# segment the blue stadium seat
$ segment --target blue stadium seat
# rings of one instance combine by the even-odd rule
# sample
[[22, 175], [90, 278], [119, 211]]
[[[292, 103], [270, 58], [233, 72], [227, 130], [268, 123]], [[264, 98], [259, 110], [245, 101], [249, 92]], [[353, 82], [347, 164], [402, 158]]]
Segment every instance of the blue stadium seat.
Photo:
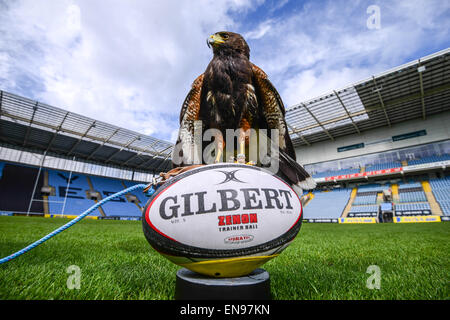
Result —
[[402, 182], [397, 184], [399, 185], [398, 186], [399, 190], [408, 189], [418, 188], [422, 188], [422, 186], [420, 182], [405, 182], [407, 183]]
[[399, 162], [385, 162], [387, 163], [382, 163], [373, 165], [369, 165], [365, 167], [365, 172], [375, 171], [402, 167], [402, 164]]
[[[139, 209], [134, 203], [128, 202], [125, 196], [122, 196], [105, 203], [102, 207], [106, 215], [110, 217], [139, 217], [143, 214]], [[91, 179], [94, 189], [102, 194], [102, 199], [108, 196], [124, 189], [124, 187], [120, 180], [113, 179], [109, 178], [98, 177], [94, 176], [96, 177], [91, 177]]]
[[354, 201], [353, 204], [354, 205], [374, 204], [376, 204], [377, 196], [376, 194], [372, 194], [374, 195], [357, 196]]
[[359, 186], [358, 189], [358, 193], [363, 192], [381, 192], [390, 188], [391, 186], [388, 184], [384, 185], [376, 184], [366, 184], [368, 185]]
[[415, 165], [434, 162], [450, 160], [450, 154], [443, 154], [445, 155], [438, 156], [434, 156], [426, 157], [416, 160], [410, 160], [408, 161], [408, 165]]
[[442, 211], [444, 215], [450, 215], [450, 177], [444, 177], [446, 178], [438, 179], [432, 179], [431, 178], [430, 183], [432, 190], [432, 192]]
[[379, 207], [378, 205], [353, 206], [353, 204], [348, 215], [350, 217], [357, 216], [355, 217], [361, 216], [359, 217], [369, 216], [373, 216], [373, 217], [377, 216]]
[[[140, 206], [143, 207], [145, 206], [149, 198], [142, 192], [142, 189], [138, 189], [131, 192], [131, 194], [135, 195], [138, 199], [140, 202]], [[127, 188], [135, 185], [140, 183], [131, 181], [123, 180], [124, 183]]]
[[[79, 215], [95, 204], [95, 201], [87, 199], [86, 191], [90, 189], [86, 176], [74, 172], [70, 177], [70, 173], [61, 171], [52, 170], [48, 170], [49, 185], [54, 187], [56, 190], [56, 195], [48, 197], [49, 203], [49, 214]], [[101, 214], [97, 208], [95, 211], [90, 214], [92, 216], [101, 216]], [[64, 204], [64, 199], [67, 192], [67, 197]], [[69, 176], [70, 178], [70, 182], [68, 187]]]
[[334, 171], [329, 171], [318, 173], [313, 174], [312, 177], [315, 178], [321, 178], [335, 176], [351, 174], [357, 173], [361, 172], [360, 171], [359, 167], [358, 169], [345, 169]]
[[304, 208], [303, 214], [305, 219], [319, 219], [323, 218], [328, 219], [336, 219], [340, 217], [348, 202], [351, 193], [351, 189], [341, 189], [328, 192], [314, 192], [314, 197]]
[[412, 214], [416, 214], [416, 212], [419, 212], [419, 214], [431, 214], [431, 210], [430, 206], [428, 202], [424, 202], [420, 203], [412, 203], [396, 204], [395, 209], [397, 215]]
[[399, 195], [399, 201], [402, 202], [425, 202], [428, 200], [427, 199], [424, 192], [422, 191], [415, 191], [411, 192], [400, 192]]

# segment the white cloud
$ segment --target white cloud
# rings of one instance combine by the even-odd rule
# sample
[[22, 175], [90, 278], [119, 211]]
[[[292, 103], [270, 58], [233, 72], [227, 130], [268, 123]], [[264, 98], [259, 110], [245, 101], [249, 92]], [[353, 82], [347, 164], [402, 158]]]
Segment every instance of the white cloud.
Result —
[[[24, 0], [0, 3], [0, 88], [98, 119], [174, 142], [177, 133], [179, 110], [193, 80], [204, 71], [212, 55], [205, 42], [206, 37], [213, 32], [229, 29], [244, 34], [249, 41], [252, 61], [262, 67], [279, 90], [287, 107], [330, 90], [339, 88], [420, 56], [414, 56], [428, 50], [430, 54], [449, 40], [449, 3], [444, 1], [412, 1], [380, 2], [381, 14], [381, 30], [368, 30], [366, 26], [366, 9], [372, 2], [331, 1], [319, 4], [313, 0], [302, 4], [284, 1], [268, 9], [261, 0], [150, 1], [36, 0]], [[278, 17], [277, 9], [295, 5], [297, 9]], [[268, 15], [255, 14], [250, 22], [245, 14], [259, 9]]]
[[[173, 137], [172, 132], [178, 124], [178, 113], [192, 82], [205, 68], [211, 56], [205, 40], [209, 34], [229, 27], [234, 24], [229, 12], [237, 11], [241, 12], [250, 9], [250, 2], [245, 0], [216, 1], [125, 1], [74, 1], [70, 0], [48, 1], [29, 0], [10, 3], [8, 10], [4, 10], [0, 17], [0, 31], [5, 33], [6, 37], [0, 40], [1, 82], [2, 89], [20, 93], [43, 102], [137, 131], [146, 133], [169, 140]], [[25, 77], [34, 80], [40, 88], [30, 92], [21, 81]]]
[[272, 27], [271, 24], [272, 24], [272, 20], [269, 19], [269, 20], [264, 21], [260, 24], [256, 30], [253, 30], [243, 35], [246, 40], [248, 41], [254, 39], [259, 39], [263, 37], [268, 32], [269, 32]]
[[[333, 90], [338, 89], [416, 58], [420, 58], [423, 51], [427, 54], [434, 52], [434, 47], [448, 44], [450, 22], [448, 18], [450, 4], [439, 1], [424, 1], [409, 1], [380, 2], [381, 26], [380, 30], [369, 30], [366, 25], [366, 21], [369, 16], [366, 12], [366, 8], [373, 3], [362, 2], [330, 1], [320, 5], [315, 2], [307, 2], [303, 8], [292, 15], [260, 23], [254, 30], [247, 31], [251, 35], [258, 35], [264, 32], [264, 36], [251, 38], [252, 60], [266, 71], [280, 92], [286, 106], [290, 106]], [[270, 24], [271, 28], [263, 29]]]

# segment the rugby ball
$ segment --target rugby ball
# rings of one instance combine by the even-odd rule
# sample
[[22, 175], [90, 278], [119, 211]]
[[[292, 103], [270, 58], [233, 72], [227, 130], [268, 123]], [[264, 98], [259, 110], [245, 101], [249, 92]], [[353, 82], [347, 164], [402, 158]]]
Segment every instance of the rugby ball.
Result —
[[198, 273], [215, 277], [236, 277], [248, 274], [261, 265], [280, 254], [298, 234], [302, 221], [302, 205], [296, 192], [284, 181], [263, 168], [242, 164], [223, 163], [202, 166], [189, 170], [170, 179], [157, 189], [145, 206], [142, 219], [144, 235], [152, 247], [172, 262]]

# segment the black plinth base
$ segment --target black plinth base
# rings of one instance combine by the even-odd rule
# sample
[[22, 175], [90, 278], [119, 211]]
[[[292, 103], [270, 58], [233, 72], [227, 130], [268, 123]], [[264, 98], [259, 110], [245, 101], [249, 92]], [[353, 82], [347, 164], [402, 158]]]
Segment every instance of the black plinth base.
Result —
[[264, 300], [271, 300], [270, 285], [270, 278], [268, 272], [260, 268], [255, 270], [247, 276], [232, 278], [214, 278], [198, 274], [187, 269], [183, 268], [178, 271], [176, 277], [175, 300], [249, 300], [253, 299]]

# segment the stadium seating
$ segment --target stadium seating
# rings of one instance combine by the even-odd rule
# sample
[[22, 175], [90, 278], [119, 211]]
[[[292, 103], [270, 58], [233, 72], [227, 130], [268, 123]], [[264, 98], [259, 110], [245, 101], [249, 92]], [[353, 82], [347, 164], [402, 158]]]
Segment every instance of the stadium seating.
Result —
[[399, 190], [412, 189], [422, 188], [422, 186], [420, 182], [409, 182], [403, 183], [404, 182], [398, 184], [398, 186]]
[[439, 201], [450, 201], [450, 186], [449, 188], [445, 188], [441, 189], [433, 190], [433, 194], [434, 194], [436, 200]]
[[390, 185], [388, 184], [384, 185], [376, 184], [368, 184], [366, 185], [358, 186], [358, 193], [375, 192], [381, 192], [390, 188]]
[[326, 192], [315, 192], [314, 197], [304, 208], [304, 218], [307, 219], [336, 219], [340, 217], [344, 209], [348, 202], [351, 193], [351, 189], [339, 189], [334, 191]]
[[444, 215], [449, 216], [450, 216], [450, 200], [443, 200], [439, 202], [439, 204]]
[[450, 176], [448, 177], [447, 177], [439, 179], [430, 179], [430, 184], [432, 188], [433, 189], [437, 189], [450, 188]]
[[[110, 217], [140, 217], [142, 214], [138, 207], [134, 204], [128, 201], [125, 196], [121, 196], [110, 201], [102, 205], [102, 207], [106, 215]], [[104, 178], [100, 177], [91, 177], [91, 179], [94, 189], [102, 194], [102, 199], [108, 196], [124, 189], [124, 187], [120, 180]]]
[[405, 214], [431, 214], [431, 209], [429, 203], [425, 202], [421, 202], [423, 203], [413, 203], [399, 204], [395, 205], [396, 215], [399, 215], [399, 213]]
[[[135, 190], [130, 193], [134, 195], [138, 198], [141, 207], [144, 207], [147, 202], [149, 198], [142, 192], [142, 189], [138, 189], [140, 190]], [[135, 185], [139, 183], [123, 180], [124, 183], [127, 188]]]
[[377, 205], [373, 205], [369, 206], [352, 206], [349, 212], [349, 215], [347, 216], [351, 217], [356, 216], [356, 217], [361, 216], [361, 217], [366, 216], [375, 216], [378, 214], [378, 210], [379, 206]]
[[[60, 214], [69, 215], [79, 215], [96, 203], [94, 200], [87, 199], [86, 191], [90, 189], [86, 176], [76, 173], [70, 174], [69, 172], [65, 172], [53, 170], [48, 170], [49, 185], [55, 188], [55, 195], [50, 196], [48, 197], [49, 205], [49, 213], [56, 215]], [[101, 216], [101, 212], [97, 209], [89, 215], [93, 216]], [[66, 187], [67, 189], [67, 199], [64, 201], [66, 194]], [[70, 176], [70, 184], [68, 182]]]
[[438, 179], [432, 179], [431, 178], [430, 183], [432, 190], [432, 192], [442, 211], [444, 215], [450, 215], [450, 177], [444, 177], [446, 178]]
[[396, 168], [402, 167], [402, 164], [399, 162], [386, 162], [388, 163], [383, 163], [372, 165], [366, 166], [365, 168], [365, 172], [375, 171], [379, 170], [383, 170], [387, 169]]
[[450, 160], [450, 154], [443, 154], [445, 155], [438, 156], [434, 156], [426, 157], [416, 160], [410, 160], [408, 161], [408, 165], [415, 165], [434, 162]]
[[[87, 191], [91, 190], [88, 180], [88, 176], [80, 174], [48, 169], [43, 169], [38, 180], [34, 197], [35, 200], [30, 209], [30, 213], [44, 214], [43, 198], [41, 194], [41, 190], [44, 185], [44, 176], [47, 171], [48, 177], [48, 185], [54, 188], [54, 192], [48, 196], [48, 213], [52, 215], [79, 215], [95, 204], [95, 201], [87, 198]], [[4, 214], [8, 213], [26, 213], [30, 202], [30, 198], [32, 194], [39, 169], [27, 166], [0, 162], [0, 209]], [[103, 211], [107, 216], [116, 217], [141, 217], [142, 213], [134, 203], [129, 202], [124, 195], [107, 203], [102, 206]], [[94, 190], [99, 192], [103, 198], [109, 195], [122, 190], [127, 186], [137, 184], [133, 182], [124, 181], [125, 185], [119, 180], [107, 178], [95, 177], [90, 177]], [[142, 207], [146, 203], [147, 198], [140, 190], [134, 193], [141, 202]], [[102, 216], [101, 211], [97, 209], [89, 215], [92, 216]]]
[[375, 194], [371, 195], [357, 196], [353, 202], [353, 205], [357, 205], [372, 204], [376, 204], [377, 196], [378, 195]]
[[345, 169], [334, 171], [328, 171], [324, 172], [316, 173], [311, 176], [314, 178], [321, 178], [335, 176], [350, 174], [359, 173], [360, 171], [359, 167], [358, 169]]
[[400, 192], [399, 195], [399, 201], [402, 202], [426, 202], [427, 200], [424, 192], [422, 191], [413, 191], [411, 192]]

